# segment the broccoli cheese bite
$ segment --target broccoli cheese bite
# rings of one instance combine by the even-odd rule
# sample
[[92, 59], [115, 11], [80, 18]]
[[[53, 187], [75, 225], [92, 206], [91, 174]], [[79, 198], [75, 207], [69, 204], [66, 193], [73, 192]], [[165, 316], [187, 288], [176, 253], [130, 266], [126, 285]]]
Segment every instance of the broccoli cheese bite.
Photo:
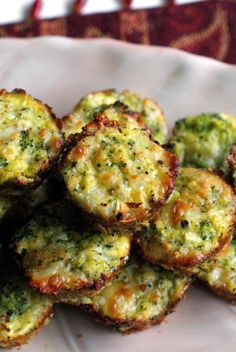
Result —
[[130, 233], [119, 233], [109, 230], [88, 228], [88, 225], [83, 226], [78, 220], [79, 215], [74, 210], [70, 204], [61, 202], [56, 203], [46, 204], [37, 211], [29, 222], [17, 231], [13, 239], [15, 251], [17, 254], [18, 263], [29, 280], [30, 285], [43, 293], [45, 293], [57, 296], [58, 300], [65, 302], [72, 299], [74, 293], [76, 297], [78, 293], [85, 292], [89, 294], [103, 287], [128, 260], [130, 249]]
[[207, 285], [213, 292], [231, 302], [236, 304], [236, 239], [233, 240], [227, 249], [221, 256], [217, 256], [216, 258], [207, 260], [198, 267], [197, 277]]
[[[179, 270], [187, 275], [194, 276], [192, 277], [197, 277], [197, 273], [198, 274], [201, 267], [202, 266], [209, 261], [218, 261], [218, 258], [221, 258], [225, 256], [227, 252], [229, 246], [232, 241], [232, 237], [229, 237], [228, 241], [226, 242], [225, 243], [223, 247], [215, 254], [209, 257], [209, 259], [204, 260], [200, 265], [192, 266], [186, 266], [178, 267]], [[168, 266], [168, 265], [161, 265], [164, 267], [169, 270], [173, 268], [169, 267]]]
[[[131, 111], [128, 107], [121, 102], [117, 101], [117, 102], [111, 105], [103, 105], [93, 111], [93, 118], [97, 116], [107, 117], [110, 121], [118, 121], [120, 126], [123, 128], [140, 129], [147, 130], [147, 132], [151, 134], [151, 132], [148, 128], [143, 119], [140, 113], [135, 112]], [[65, 135], [67, 138], [71, 134], [76, 134], [77, 132], [81, 132], [84, 123], [75, 116], [73, 115], [68, 115], [62, 119], [62, 128]]]
[[161, 322], [167, 314], [173, 311], [176, 305], [183, 297], [186, 290], [191, 283], [191, 279], [183, 274], [173, 271], [168, 271], [160, 267], [151, 264], [138, 262], [132, 259], [112, 282], [100, 292], [91, 298], [84, 297], [82, 301], [82, 306], [86, 309], [94, 313], [102, 323], [116, 327], [122, 332], [130, 332], [136, 330], [140, 330]]
[[1, 117], [0, 122], [0, 189], [10, 192], [23, 189], [37, 185], [45, 176], [57, 159], [61, 150], [63, 142], [62, 137], [50, 108], [21, 90], [18, 89], [11, 92], [4, 90], [0, 90], [0, 113]]
[[173, 152], [178, 156], [183, 166], [202, 168], [222, 169], [225, 172], [226, 166], [226, 157], [228, 153], [230, 145], [236, 140], [236, 117], [223, 113], [219, 114], [211, 113], [208, 113], [195, 116], [190, 116], [176, 122], [171, 140], [174, 144]]
[[217, 175], [207, 170], [190, 168], [182, 168], [176, 182], [175, 188], [166, 204], [160, 208], [159, 212], [154, 220], [143, 224], [143, 229], [136, 234], [136, 240], [139, 244], [142, 253], [146, 260], [156, 263], [161, 263], [171, 267], [195, 266], [220, 251], [222, 247], [228, 243], [231, 239], [233, 226], [235, 222], [235, 211], [236, 207], [235, 196], [230, 186]]
[[[167, 130], [166, 121], [163, 113], [157, 103], [149, 99], [147, 99], [133, 92], [126, 90], [120, 93], [114, 90], [107, 90], [90, 93], [79, 101], [73, 110], [72, 113], [63, 119], [63, 131], [67, 137], [72, 133], [76, 133], [81, 132], [83, 126], [90, 122], [98, 112], [101, 112], [104, 106], [113, 104], [117, 102], [122, 102], [132, 111], [140, 113], [142, 120], [150, 129], [155, 140], [162, 144], [166, 143], [167, 137]], [[115, 119], [119, 119], [117, 116], [106, 116], [112, 120]]]
[[11, 348], [25, 343], [38, 331], [40, 327], [48, 323], [52, 313], [52, 302], [50, 298], [35, 291], [27, 285], [24, 279], [19, 275], [17, 271], [9, 270], [8, 266], [1, 269], [0, 276], [0, 347], [7, 348]]
[[65, 183], [69, 196], [77, 206], [87, 213], [95, 217], [102, 222], [109, 224], [131, 223], [137, 220], [150, 217], [160, 205], [164, 203], [173, 189], [178, 167], [178, 162], [176, 157], [151, 140], [144, 130], [121, 128], [117, 121], [111, 121], [105, 117], [99, 116], [83, 128], [83, 132], [73, 136], [69, 147], [60, 166], [60, 172]]

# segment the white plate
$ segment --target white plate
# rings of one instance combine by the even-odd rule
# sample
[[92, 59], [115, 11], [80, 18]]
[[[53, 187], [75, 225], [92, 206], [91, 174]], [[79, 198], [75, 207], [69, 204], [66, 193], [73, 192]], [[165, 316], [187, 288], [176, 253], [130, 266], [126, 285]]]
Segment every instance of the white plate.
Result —
[[[171, 49], [127, 44], [109, 40], [91, 40], [81, 41], [56, 37], [28, 40], [0, 39], [0, 86], [9, 89], [20, 87], [51, 105], [59, 116], [66, 114], [82, 95], [90, 91], [114, 87], [118, 89], [129, 88], [159, 101], [165, 112], [171, 127], [174, 121], [187, 114], [195, 114], [205, 111], [224, 111], [230, 113], [236, 113], [236, 68], [232, 66]], [[157, 352], [197, 352], [201, 351], [214, 352], [236, 352], [236, 312], [232, 306], [208, 293], [206, 289], [193, 287], [186, 298], [179, 306], [176, 313], [169, 316], [165, 323], [142, 332], [124, 336], [96, 324], [87, 316], [74, 307], [55, 307], [55, 317], [49, 326], [42, 329], [38, 336], [26, 346], [22, 347], [21, 352]]]

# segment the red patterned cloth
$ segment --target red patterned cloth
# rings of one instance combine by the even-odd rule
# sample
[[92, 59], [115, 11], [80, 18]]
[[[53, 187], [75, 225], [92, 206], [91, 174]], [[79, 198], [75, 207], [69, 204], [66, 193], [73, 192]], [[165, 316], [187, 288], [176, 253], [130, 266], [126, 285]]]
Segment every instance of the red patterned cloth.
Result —
[[30, 37], [44, 35], [60, 35], [79, 38], [92, 38], [107, 37], [135, 43], [168, 46], [185, 50], [189, 52], [211, 57], [226, 62], [236, 64], [236, 1], [208, 1], [191, 4], [176, 6], [175, 5], [142, 10], [125, 10], [117, 12], [89, 15], [85, 15], [73, 14], [63, 18], [33, 21], [32, 19], [22, 23], [6, 25], [0, 27], [0, 37]]

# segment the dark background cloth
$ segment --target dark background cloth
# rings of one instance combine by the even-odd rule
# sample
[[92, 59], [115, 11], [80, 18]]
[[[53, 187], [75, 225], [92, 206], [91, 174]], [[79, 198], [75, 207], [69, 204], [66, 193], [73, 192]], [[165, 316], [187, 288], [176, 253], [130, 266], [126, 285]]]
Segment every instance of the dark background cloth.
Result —
[[142, 10], [124, 10], [117, 12], [88, 15], [72, 14], [66, 17], [43, 20], [34, 20], [30, 18], [25, 22], [0, 26], [0, 37], [31, 37], [49, 35], [59, 35], [77, 38], [99, 38], [103, 37], [119, 39], [128, 42], [142, 44], [167, 46], [181, 49], [193, 53], [217, 59], [229, 63], [236, 64], [236, 1], [207, 1], [197, 3], [182, 5], [172, 5]]

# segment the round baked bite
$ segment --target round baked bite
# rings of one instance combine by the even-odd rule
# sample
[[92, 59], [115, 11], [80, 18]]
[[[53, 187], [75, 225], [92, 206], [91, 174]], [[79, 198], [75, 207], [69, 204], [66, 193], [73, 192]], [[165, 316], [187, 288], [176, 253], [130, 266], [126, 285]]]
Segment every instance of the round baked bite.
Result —
[[79, 216], [72, 206], [66, 202], [61, 201], [57, 203], [46, 204], [41, 207], [28, 223], [18, 230], [13, 238], [13, 246], [17, 255], [18, 262], [22, 270], [29, 279], [29, 284], [43, 293], [54, 295], [61, 301], [70, 301], [80, 293], [92, 294], [96, 290], [102, 288], [128, 260], [131, 240], [130, 235], [127, 231], [120, 233], [109, 230], [92, 228], [87, 225], [81, 224]]
[[[164, 115], [161, 109], [157, 103], [149, 99], [144, 98], [136, 93], [126, 90], [120, 93], [114, 90], [105, 90], [91, 93], [82, 98], [78, 104], [75, 107], [70, 115], [66, 116], [63, 120], [63, 125], [62, 129], [67, 138], [72, 133], [77, 133], [81, 132], [83, 126], [90, 122], [96, 114], [100, 112], [108, 105], [118, 102], [122, 102], [132, 111], [140, 113], [142, 120], [150, 129], [155, 140], [162, 144], [166, 143], [167, 137], [167, 127]], [[113, 119], [112, 117], [106, 115], [108, 118]]]
[[[214, 261], [218, 261], [218, 258], [221, 258], [225, 256], [227, 252], [229, 246], [232, 241], [232, 237], [229, 237], [229, 239], [220, 250], [215, 254], [209, 257], [211, 258], [207, 259], [200, 264], [201, 265], [191, 266], [185, 266], [179, 267], [179, 270], [187, 275], [194, 276], [192, 277], [197, 277], [198, 274], [201, 267], [202, 265], [204, 268], [204, 264], [208, 262]], [[170, 269], [170, 267], [163, 265], [166, 269]]]
[[197, 276], [201, 281], [207, 285], [209, 289], [218, 295], [235, 304], [236, 302], [236, 239], [233, 240], [227, 249], [222, 255], [217, 257], [213, 259], [212, 258], [206, 261], [200, 265], [198, 269]]
[[40, 294], [28, 286], [23, 278], [16, 270], [10, 269], [8, 264], [1, 268], [0, 277], [0, 347], [6, 348], [10, 348], [21, 345], [27, 342], [32, 336], [36, 334], [40, 327], [48, 323], [52, 313], [52, 301], [48, 296]]
[[0, 187], [1, 191], [13, 192], [19, 189], [22, 190], [28, 187], [32, 187], [38, 185], [49, 170], [57, 160], [62, 147], [63, 141], [61, 134], [57, 126], [55, 118], [50, 108], [21, 90], [17, 89], [11, 92], [4, 90], [0, 90], [0, 112], [1, 116], [0, 125]]
[[153, 221], [144, 223], [142, 228], [135, 236], [141, 251], [145, 259], [153, 263], [161, 263], [171, 267], [176, 267], [180, 269], [185, 266], [187, 267], [197, 265], [218, 252], [230, 241], [235, 220], [235, 211], [236, 207], [235, 196], [231, 188], [225, 181], [215, 174], [204, 169], [182, 168], [176, 182], [175, 188], [166, 204], [160, 208], [159, 212]]
[[82, 133], [72, 137], [71, 144], [60, 165], [60, 172], [65, 183], [69, 196], [77, 206], [87, 213], [95, 217], [100, 221], [110, 225], [133, 222], [137, 220], [150, 217], [160, 205], [164, 203], [173, 189], [178, 167], [178, 162], [176, 157], [151, 140], [143, 130], [120, 128], [118, 121], [111, 121], [104, 117], [100, 116], [85, 126]]
[[[106, 117], [112, 121], [118, 121], [120, 126], [123, 128], [138, 129], [146, 130], [151, 136], [151, 131], [149, 130], [142, 117], [140, 113], [135, 112], [131, 111], [128, 107], [121, 102], [117, 101], [117, 102], [111, 105], [103, 105], [94, 110], [92, 114], [94, 118], [99, 116]], [[84, 124], [81, 119], [80, 121], [77, 116], [73, 115], [68, 115], [62, 119], [62, 129], [66, 138], [71, 134], [75, 134], [82, 131]]]
[[226, 157], [227, 157], [230, 145], [236, 140], [236, 117], [226, 114], [207, 113], [195, 116], [189, 116], [176, 122], [171, 140], [174, 144], [172, 151], [178, 156], [181, 162], [182, 166], [201, 168], [209, 168], [226, 170]]
[[185, 292], [191, 283], [191, 279], [183, 274], [175, 271], [168, 271], [158, 266], [146, 263], [142, 263], [132, 259], [112, 282], [100, 292], [91, 298], [84, 297], [82, 300], [82, 306], [91, 312], [103, 323], [118, 328], [120, 331], [125, 333], [143, 329], [155, 324], [161, 323], [165, 316], [173, 311], [177, 304], [183, 297]]
[[96, 116], [102, 116], [106, 117], [111, 121], [118, 121], [121, 128], [139, 129], [146, 130], [150, 131], [144, 121], [140, 113], [134, 112], [130, 110], [127, 106], [122, 103], [118, 101], [112, 105], [104, 106], [100, 108], [100, 112], [94, 114], [94, 118]]

